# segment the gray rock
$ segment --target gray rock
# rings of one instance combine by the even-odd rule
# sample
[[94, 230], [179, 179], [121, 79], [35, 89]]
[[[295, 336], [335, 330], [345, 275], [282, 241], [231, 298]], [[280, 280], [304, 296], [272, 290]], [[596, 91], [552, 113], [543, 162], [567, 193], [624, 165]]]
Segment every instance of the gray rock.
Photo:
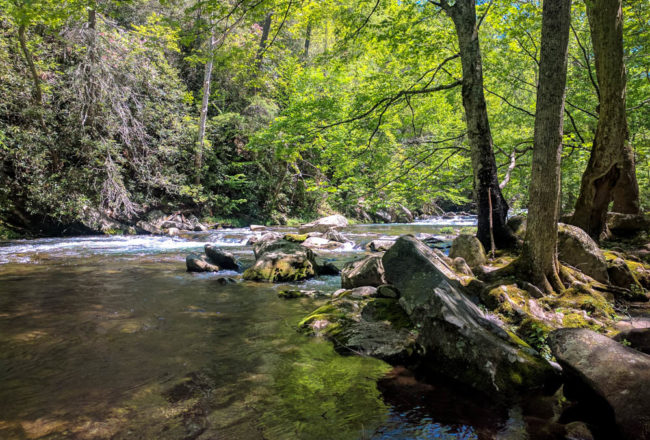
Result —
[[594, 440], [594, 436], [589, 428], [586, 423], [578, 421], [574, 421], [565, 425], [565, 440]]
[[398, 204], [397, 208], [394, 210], [396, 211], [395, 216], [396, 221], [400, 223], [409, 223], [413, 222], [414, 218], [413, 215], [409, 209], [404, 206], [400, 204]]
[[650, 328], [632, 328], [619, 332], [613, 339], [636, 350], [650, 355]]
[[373, 252], [384, 252], [388, 250], [395, 242], [394, 240], [389, 240], [377, 239], [370, 242], [366, 245], [366, 249]]
[[331, 241], [325, 238], [317, 237], [313, 236], [307, 238], [301, 245], [311, 248], [324, 249], [334, 249], [339, 247], [343, 244], [335, 241]]
[[351, 288], [363, 286], [372, 286], [377, 287], [383, 284], [387, 284], [384, 274], [384, 269], [382, 264], [382, 260], [380, 256], [369, 256], [359, 260], [351, 262], [345, 265], [341, 272], [341, 284], [343, 288]]
[[465, 234], [461, 234], [454, 239], [448, 256], [453, 259], [458, 257], [463, 258], [470, 268], [475, 268], [485, 264], [487, 260], [484, 248], [478, 238], [472, 235]]
[[377, 295], [378, 297], [387, 298], [395, 298], [395, 299], [399, 298], [399, 291], [393, 286], [389, 284], [385, 284], [378, 287], [377, 288]]
[[576, 268], [585, 274], [600, 282], [608, 284], [609, 280], [606, 261], [602, 251], [590, 236], [583, 230], [575, 226], [560, 223], [558, 226], [558, 259]]
[[223, 251], [223, 250], [215, 246], [210, 244], [206, 244], [204, 248], [206, 255], [211, 262], [216, 265], [225, 270], [233, 270], [238, 271], [240, 268], [238, 263], [236, 259], [232, 253]]
[[248, 242], [253, 245], [253, 249], [255, 257], [258, 258], [258, 257], [266, 246], [279, 240], [282, 238], [282, 234], [274, 232], [268, 232], [259, 237], [255, 237], [257, 238], [251, 243], [252, 236]]
[[334, 228], [335, 229], [343, 228], [348, 226], [348, 222], [346, 218], [339, 214], [336, 214], [331, 216], [325, 217], [310, 223], [305, 224], [299, 227], [299, 233], [303, 234], [311, 232], [319, 232], [326, 233], [330, 229]]
[[186, 257], [186, 266], [188, 272], [217, 272], [221, 269], [217, 266], [208, 261], [206, 256], [194, 254], [191, 254]]
[[638, 289], [642, 291], [642, 286], [632, 272], [624, 260], [620, 258], [616, 258], [611, 261], [609, 261], [607, 270], [610, 282], [612, 285], [626, 289]]
[[333, 242], [344, 243], [348, 242], [349, 240], [340, 232], [334, 229], [330, 229], [324, 234], [323, 238]]
[[548, 342], [553, 354], [568, 375], [589, 388], [606, 401], [613, 411], [616, 422], [621, 432], [629, 440], [650, 440], [650, 356], [627, 347], [605, 336], [587, 329], [565, 329], [554, 330], [549, 336]]
[[473, 277], [474, 275], [471, 269], [464, 259], [460, 257], [457, 257], [453, 259], [453, 266], [455, 271], [463, 275], [471, 276]]
[[393, 215], [389, 212], [385, 210], [378, 210], [373, 213], [372, 214], [373, 220], [378, 223], [393, 223], [394, 221]]
[[318, 262], [314, 253], [309, 249], [299, 244], [283, 240], [277, 240], [272, 242], [265, 241], [254, 245], [256, 260], [253, 266], [243, 272], [243, 278], [247, 280], [272, 282], [295, 281], [307, 279], [319, 275], [338, 273], [338, 269], [330, 263], [322, 264]]
[[264, 231], [267, 229], [266, 226], [258, 225], [250, 225], [250, 227], [249, 227], [251, 231], [256, 232], [260, 231]]
[[519, 216], [514, 216], [510, 217], [507, 221], [507, 225], [518, 238], [523, 240], [525, 237], [527, 221], [526, 217], [517, 215]]
[[610, 232], [614, 235], [624, 237], [632, 236], [642, 231], [650, 231], [650, 216], [646, 214], [627, 214], [610, 212], [607, 216], [607, 225]]
[[553, 368], [525, 343], [501, 327], [496, 321], [488, 319], [483, 313], [463, 292], [467, 289], [458, 275], [425, 244], [408, 235], [399, 238], [391, 249], [384, 254], [383, 259], [387, 280], [397, 288], [401, 294], [400, 303], [413, 323], [419, 328], [418, 342], [424, 353], [422, 361], [432, 369], [485, 392], [512, 396], [527, 390], [540, 388], [556, 375]]

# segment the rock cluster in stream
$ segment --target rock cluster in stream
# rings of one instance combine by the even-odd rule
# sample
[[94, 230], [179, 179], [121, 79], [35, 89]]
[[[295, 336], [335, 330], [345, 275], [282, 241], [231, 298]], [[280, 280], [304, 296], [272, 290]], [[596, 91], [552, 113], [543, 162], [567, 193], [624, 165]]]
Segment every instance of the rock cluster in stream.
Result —
[[[410, 235], [395, 240], [375, 240], [365, 248], [374, 253], [347, 264], [341, 271], [342, 288], [325, 303], [303, 319], [299, 325], [301, 331], [330, 338], [339, 351], [378, 357], [392, 363], [416, 365], [422, 370], [444, 375], [476, 390], [498, 398], [517, 399], [532, 392], [540, 393], [555, 406], [546, 419], [526, 418], [527, 425], [554, 438], [594, 438], [591, 430], [606, 438], [650, 439], [650, 357], [646, 353], [650, 346], [650, 329], [628, 329], [612, 340], [623, 326], [615, 306], [628, 301], [648, 301], [648, 266], [617, 252], [604, 252], [582, 231], [567, 225], [560, 225], [559, 244], [560, 259], [577, 280], [561, 294], [547, 296], [527, 281], [506, 278], [495, 281], [488, 276], [491, 271], [512, 261], [514, 256], [501, 253], [487, 265], [485, 251], [473, 236], [460, 236], [454, 240], [449, 257]], [[610, 420], [582, 419], [571, 412], [574, 405], [563, 397], [562, 389], [551, 395], [563, 382], [571, 394], [578, 388], [598, 398], [586, 398], [586, 402], [613, 416]], [[512, 228], [523, 236], [526, 222], [514, 219]], [[556, 358], [560, 365], [549, 361]]]
[[206, 254], [191, 254], [186, 257], [187, 272], [217, 272], [223, 270], [229, 270], [240, 271], [240, 264], [233, 254], [222, 250], [210, 244], [206, 244], [204, 248]]

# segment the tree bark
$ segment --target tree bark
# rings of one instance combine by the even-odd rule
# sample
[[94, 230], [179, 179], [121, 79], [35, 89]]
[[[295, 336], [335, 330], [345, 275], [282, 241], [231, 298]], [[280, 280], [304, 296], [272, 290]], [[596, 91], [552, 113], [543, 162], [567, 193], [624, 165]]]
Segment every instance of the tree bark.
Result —
[[201, 183], [201, 171], [203, 164], [203, 149], [207, 116], [208, 110], [210, 91], [211, 77], [213, 66], [214, 56], [214, 52], [216, 44], [215, 31], [212, 21], [209, 23], [211, 24], [209, 47], [208, 59], [206, 63], [204, 72], [202, 104], [200, 112], [199, 129], [194, 161], [195, 171], [195, 184], [198, 185]]
[[309, 50], [311, 41], [312, 25], [310, 20], [307, 24], [304, 45], [304, 49], [303, 56], [305, 60], [307, 60], [309, 56]]
[[453, 20], [458, 38], [463, 75], [462, 86], [462, 95], [467, 125], [474, 179], [474, 190], [478, 211], [478, 225], [477, 236], [486, 248], [490, 248], [490, 193], [491, 197], [494, 242], [498, 248], [511, 247], [516, 243], [516, 239], [506, 224], [507, 214], [509, 208], [499, 186], [496, 162], [493, 150], [493, 140], [491, 134], [483, 88], [482, 64], [476, 17], [475, 0], [457, 0], [451, 7], [447, 1], [442, 3], [442, 7]]
[[623, 59], [623, 25], [621, 0], [593, 0], [586, 3], [595, 58], [596, 70], [600, 93], [599, 118], [590, 158], [582, 178], [580, 192], [571, 223], [581, 228], [597, 241], [606, 229], [606, 218], [609, 205], [614, 199], [614, 210], [620, 212], [638, 214], [640, 210], [639, 201], [639, 191], [635, 173], [634, 154], [628, 142], [628, 131], [625, 106], [626, 100], [626, 74]]
[[557, 224], [559, 211], [562, 139], [570, 20], [571, 0], [544, 0], [543, 7], [539, 76], [534, 134], [534, 144], [530, 188], [526, 237], [520, 263], [529, 273], [534, 284], [548, 293], [564, 290], [559, 274], [559, 263], [557, 257]]
[[26, 33], [26, 26], [23, 24], [18, 27], [18, 37], [20, 45], [22, 51], [28, 66], [32, 79], [34, 85], [33, 94], [33, 98], [35, 103], [41, 106], [43, 102], [42, 95], [42, 91], [40, 79], [30, 51], [27, 45], [25, 31]]
[[265, 19], [263, 23], [262, 29], [262, 33], [256, 58], [256, 65], [258, 66], [261, 64], [266, 47], [272, 21], [273, 12], [266, 13]]

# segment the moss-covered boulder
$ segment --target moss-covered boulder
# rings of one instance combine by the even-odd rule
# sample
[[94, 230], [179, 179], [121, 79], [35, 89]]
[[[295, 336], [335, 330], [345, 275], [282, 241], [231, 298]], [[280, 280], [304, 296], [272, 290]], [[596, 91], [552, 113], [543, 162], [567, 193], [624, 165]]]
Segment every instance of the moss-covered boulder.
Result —
[[627, 214], [611, 212], [607, 214], [607, 226], [611, 234], [620, 237], [631, 237], [643, 231], [650, 232], [650, 215], [646, 214]]
[[574, 267], [597, 281], [604, 283], [609, 283], [609, 278], [607, 270], [607, 265], [604, 254], [591, 237], [583, 230], [575, 226], [560, 223], [558, 227], [558, 258], [563, 262]]
[[294, 242], [297, 243], [303, 243], [306, 239], [307, 241], [308, 235], [306, 234], [285, 234], [283, 238], [288, 241]]
[[487, 260], [486, 254], [483, 246], [476, 236], [467, 234], [460, 234], [453, 240], [451, 249], [448, 256], [453, 259], [459, 257], [465, 260], [468, 266], [473, 269], [485, 264]]
[[372, 286], [377, 287], [386, 283], [381, 256], [371, 255], [356, 261], [351, 262], [345, 265], [341, 272], [341, 283], [342, 287], [347, 289], [364, 286]]
[[299, 244], [283, 240], [278, 240], [271, 242], [263, 242], [259, 246], [256, 242], [254, 249], [257, 258], [253, 266], [244, 271], [243, 278], [247, 280], [273, 282], [296, 281], [307, 279], [319, 275], [339, 273], [333, 265], [319, 263], [314, 253], [309, 249]]
[[553, 354], [559, 362], [570, 381], [579, 382], [583, 387], [587, 387], [606, 402], [613, 412], [616, 423], [620, 429], [623, 438], [639, 440], [650, 440], [650, 363], [650, 356], [625, 346], [607, 337], [586, 329], [561, 329], [550, 333], [549, 344]]
[[541, 388], [556, 376], [555, 369], [526, 343], [496, 321], [485, 315], [466, 295], [466, 283], [439, 257], [428, 246], [409, 235], [399, 238], [391, 249], [384, 254], [383, 261], [387, 280], [397, 288], [401, 294], [400, 303], [411, 320], [419, 330], [417, 341], [424, 353], [422, 362], [434, 370], [451, 377], [479, 390], [492, 394], [497, 393], [503, 396], [514, 396], [531, 389]]
[[415, 334], [414, 327], [396, 299], [378, 298], [359, 298], [355, 299], [347, 296], [334, 299], [317, 309], [302, 320], [298, 325], [301, 330], [314, 335], [326, 337], [333, 342], [339, 351], [375, 357], [392, 362], [404, 361], [414, 353], [415, 345]]

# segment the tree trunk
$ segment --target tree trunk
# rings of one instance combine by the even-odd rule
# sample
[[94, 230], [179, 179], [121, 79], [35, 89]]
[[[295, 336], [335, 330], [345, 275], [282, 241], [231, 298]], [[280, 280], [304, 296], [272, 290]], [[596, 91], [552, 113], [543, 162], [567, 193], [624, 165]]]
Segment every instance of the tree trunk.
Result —
[[25, 33], [26, 29], [25, 24], [19, 26], [18, 31], [18, 36], [20, 45], [24, 56], [29, 68], [33, 83], [34, 83], [33, 96], [34, 102], [39, 105], [42, 105], [43, 102], [42, 97], [42, 90], [39, 76], [30, 51], [27, 46]]
[[265, 17], [262, 28], [262, 34], [259, 45], [258, 51], [256, 57], [256, 66], [262, 65], [261, 64], [266, 47], [272, 21], [273, 12], [269, 12]]
[[214, 53], [216, 44], [215, 31], [212, 22], [210, 22], [211, 28], [210, 35], [208, 59], [206, 63], [204, 72], [202, 104], [200, 112], [199, 129], [194, 161], [195, 171], [195, 184], [198, 185], [201, 183], [201, 171], [203, 164], [203, 148], [209, 101], [210, 93], [211, 76], [213, 67]]
[[307, 24], [305, 40], [304, 45], [304, 51], [303, 56], [305, 60], [307, 60], [309, 56], [309, 51], [311, 39], [312, 27], [311, 21], [310, 20]]
[[571, 222], [584, 230], [597, 241], [606, 228], [606, 217], [610, 202], [614, 199], [614, 211], [635, 214], [639, 213], [639, 191], [635, 173], [634, 154], [627, 141], [628, 132], [625, 105], [626, 89], [626, 76], [623, 58], [623, 25], [621, 0], [594, 0], [586, 3], [595, 57], [596, 71], [600, 92], [599, 119], [589, 162], [582, 178], [580, 192]]
[[530, 188], [526, 237], [520, 263], [530, 273], [532, 282], [547, 293], [564, 290], [559, 275], [559, 263], [557, 257], [557, 226], [560, 196], [561, 159], [566, 78], [567, 66], [571, 0], [543, 0], [543, 10], [539, 76], [534, 134], [534, 144]]
[[497, 170], [483, 87], [482, 63], [479, 43], [474, 0], [457, 0], [453, 6], [443, 2], [443, 8], [452, 19], [455, 26], [459, 44], [463, 75], [462, 94], [468, 132], [474, 178], [474, 191], [478, 209], [478, 225], [477, 236], [486, 248], [490, 248], [490, 193], [492, 210], [494, 240], [498, 248], [509, 247], [516, 243], [516, 239], [506, 224], [507, 214], [509, 208], [499, 186]]

